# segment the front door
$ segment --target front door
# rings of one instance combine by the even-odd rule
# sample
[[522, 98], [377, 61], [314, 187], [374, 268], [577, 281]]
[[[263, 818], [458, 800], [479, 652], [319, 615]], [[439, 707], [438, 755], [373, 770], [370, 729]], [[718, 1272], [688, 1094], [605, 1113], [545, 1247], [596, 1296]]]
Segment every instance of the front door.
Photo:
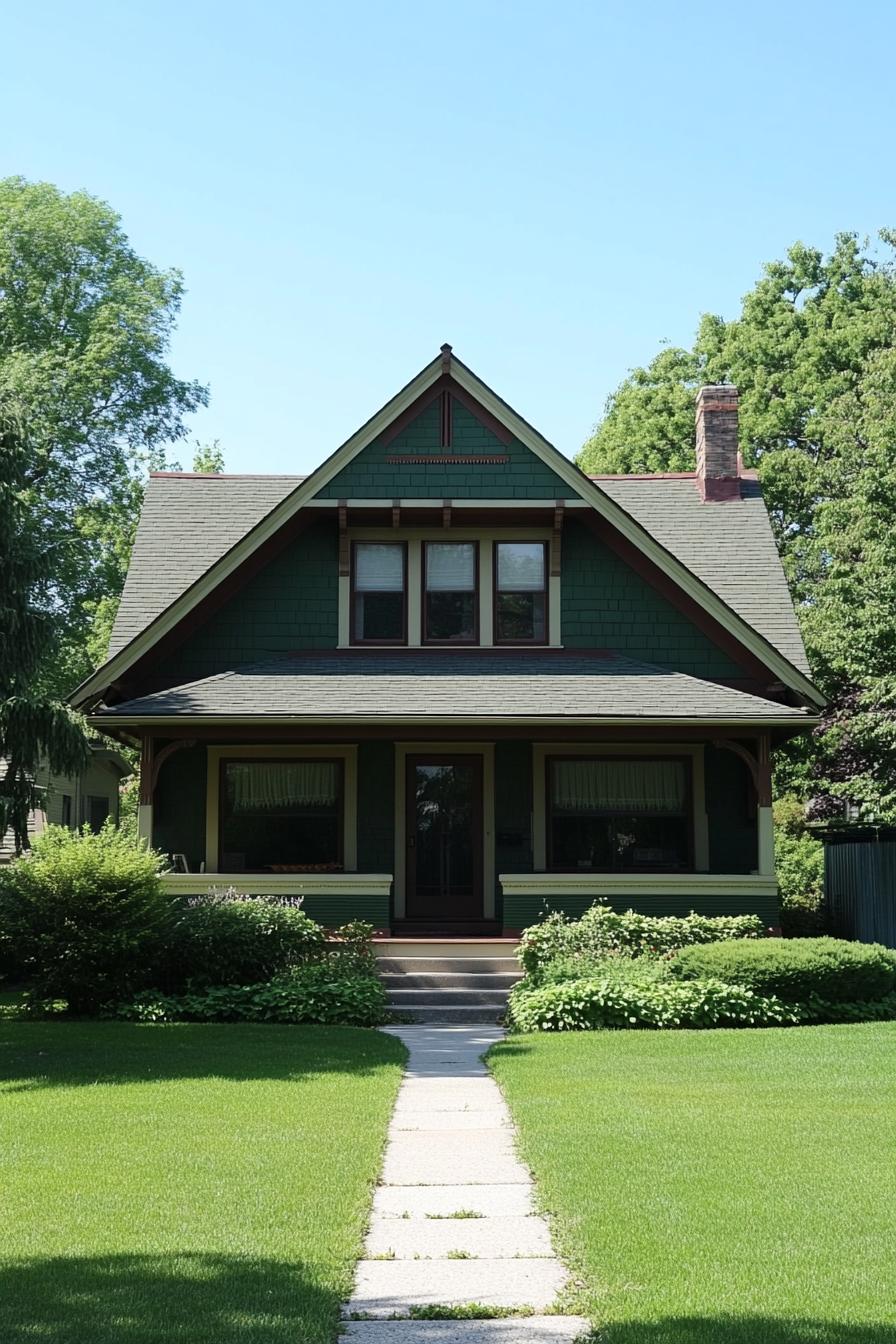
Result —
[[482, 872], [483, 868], [482, 831], [482, 757], [478, 755], [437, 755], [408, 756], [406, 790], [407, 808], [406, 917], [410, 919], [454, 920], [483, 918]]

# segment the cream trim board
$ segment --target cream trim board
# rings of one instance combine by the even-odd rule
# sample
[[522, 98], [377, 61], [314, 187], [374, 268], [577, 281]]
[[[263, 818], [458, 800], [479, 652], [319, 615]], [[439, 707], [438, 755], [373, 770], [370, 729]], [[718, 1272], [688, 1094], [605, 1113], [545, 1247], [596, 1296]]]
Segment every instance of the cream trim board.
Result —
[[[344, 761], [343, 832], [343, 865], [345, 874], [354, 873], [357, 868], [357, 747], [353, 745], [279, 745], [254, 744], [235, 746], [208, 746], [207, 751], [206, 837], [205, 855], [207, 875], [217, 876], [219, 857], [219, 789], [221, 760], [235, 758], [267, 758], [276, 757], [296, 759], [335, 758]], [[303, 875], [287, 874], [294, 882]], [[243, 874], [244, 881], [252, 875]]]
[[[352, 528], [349, 533], [349, 543], [366, 542], [404, 543], [407, 547], [407, 645], [402, 647], [417, 648], [423, 646], [422, 615], [423, 599], [423, 547], [426, 542], [478, 542], [479, 608], [479, 640], [477, 645], [438, 646], [455, 651], [494, 647], [493, 547], [495, 542], [517, 542], [538, 541], [547, 543], [549, 640], [547, 647], [561, 648], [561, 576], [550, 575], [552, 531], [545, 527], [522, 528], [515, 526], [507, 529], [457, 528], [442, 531], [435, 527], [406, 529], [378, 528]], [[349, 577], [340, 576], [338, 634], [340, 648], [365, 647], [363, 643], [352, 646], [350, 640], [350, 618], [351, 586]], [[531, 644], [518, 646], [530, 649]]]
[[283, 874], [223, 873], [182, 874], [162, 873], [162, 880], [165, 887], [174, 893], [182, 895], [204, 894], [211, 885], [234, 887], [251, 895], [333, 895], [349, 897], [355, 895], [388, 895], [392, 884], [392, 874], [339, 873], [307, 874]]
[[530, 895], [561, 897], [568, 895], [593, 895], [597, 899], [602, 895], [634, 898], [649, 895], [676, 895], [691, 892], [696, 896], [723, 895], [741, 896], [752, 895], [776, 896], [777, 884], [773, 877], [756, 874], [725, 874], [691, 873], [660, 874], [638, 873], [615, 874], [609, 873], [527, 873], [523, 874], [500, 874], [499, 879], [504, 895]]
[[825, 700], [811, 681], [668, 551], [657, 540], [456, 358], [439, 356], [428, 365], [277, 506], [135, 638], [80, 686], [71, 697], [73, 705], [82, 706], [116, 679], [283, 524], [316, 495], [345, 466], [438, 379], [446, 365], [453, 378], [571, 487], [575, 495], [588, 503], [655, 562], [672, 579], [788, 685], [811, 703], [821, 708]]
[[404, 918], [406, 911], [406, 784], [407, 760], [409, 756], [430, 754], [477, 755], [482, 757], [483, 811], [483, 873], [483, 918], [495, 918], [495, 808], [494, 785], [494, 743], [444, 742], [416, 741], [395, 743], [395, 812], [394, 911], [396, 920]]
[[[533, 745], [533, 865], [536, 871], [542, 873], [546, 872], [547, 834], [546, 763], [548, 757], [576, 755], [587, 756], [626, 755], [648, 757], [673, 754], [690, 757], [692, 764], [693, 809], [694, 813], [693, 841], [696, 873], [705, 873], [709, 867], [709, 848], [705, 790], [705, 744], [656, 742], [651, 744], [629, 743], [593, 743], [589, 744], [537, 743]], [[588, 874], [589, 878], [602, 875]]]

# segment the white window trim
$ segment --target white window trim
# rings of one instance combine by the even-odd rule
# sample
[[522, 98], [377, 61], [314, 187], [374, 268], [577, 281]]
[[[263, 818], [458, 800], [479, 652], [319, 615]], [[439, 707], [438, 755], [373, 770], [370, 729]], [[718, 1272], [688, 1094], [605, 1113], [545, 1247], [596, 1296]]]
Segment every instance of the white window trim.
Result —
[[[561, 576], [551, 573], [552, 530], [546, 527], [495, 529], [450, 528], [441, 531], [436, 527], [394, 530], [390, 528], [354, 528], [349, 531], [349, 543], [370, 541], [407, 544], [407, 597], [408, 625], [406, 646], [389, 645], [389, 649], [422, 647], [422, 581], [423, 563], [422, 550], [424, 542], [479, 542], [479, 643], [475, 645], [433, 645], [458, 652], [493, 647], [493, 548], [495, 542], [547, 542], [548, 644], [501, 645], [501, 649], [544, 647], [561, 648], [562, 610]], [[362, 642], [351, 645], [350, 631], [351, 575], [340, 575], [338, 586], [338, 648], [368, 647]]]
[[357, 745], [334, 745], [290, 746], [255, 744], [236, 746], [210, 746], [207, 750], [206, 873], [215, 874], [219, 869], [219, 803], [220, 763], [222, 759], [240, 758], [257, 759], [274, 758], [299, 759], [334, 758], [342, 760], [344, 769], [343, 818], [343, 869], [345, 873], [357, 872]]
[[682, 755], [690, 757], [692, 764], [693, 818], [693, 848], [696, 872], [709, 872], [709, 838], [705, 791], [705, 750], [703, 744], [662, 743], [658, 744], [602, 744], [536, 743], [533, 748], [533, 867], [536, 872], [546, 873], [547, 835], [546, 763], [548, 757], [576, 755], [597, 757], [609, 755], [653, 756]]
[[495, 915], [495, 834], [494, 743], [444, 742], [417, 741], [395, 743], [395, 847], [394, 870], [394, 917], [402, 920], [406, 913], [406, 789], [407, 757], [419, 755], [479, 755], [482, 759], [483, 828], [482, 861], [483, 919], [493, 919]]

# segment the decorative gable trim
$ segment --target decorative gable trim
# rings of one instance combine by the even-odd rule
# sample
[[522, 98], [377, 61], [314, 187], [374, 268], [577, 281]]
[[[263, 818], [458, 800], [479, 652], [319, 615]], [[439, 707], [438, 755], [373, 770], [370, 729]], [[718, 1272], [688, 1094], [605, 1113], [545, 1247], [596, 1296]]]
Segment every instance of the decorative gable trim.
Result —
[[796, 694], [813, 705], [822, 706], [825, 699], [811, 681], [678, 560], [639, 523], [453, 355], [449, 346], [443, 346], [441, 353], [244, 536], [147, 627], [76, 689], [70, 700], [78, 707], [91, 705], [219, 586], [243, 565], [368, 445], [383, 437], [400, 418], [407, 424], [410, 412], [425, 398], [428, 405], [445, 386], [481, 419], [486, 415], [502, 427], [502, 438], [518, 440], [639, 550]]

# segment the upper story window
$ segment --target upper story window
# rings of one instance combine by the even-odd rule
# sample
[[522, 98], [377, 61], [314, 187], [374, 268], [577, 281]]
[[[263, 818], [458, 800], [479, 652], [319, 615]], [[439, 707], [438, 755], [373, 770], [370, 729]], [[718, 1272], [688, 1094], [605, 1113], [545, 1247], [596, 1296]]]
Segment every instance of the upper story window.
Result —
[[353, 545], [351, 616], [352, 624], [352, 641], [356, 643], [391, 644], [405, 644], [407, 637], [407, 579], [406, 547], [404, 543], [359, 543]]
[[425, 542], [423, 549], [423, 640], [428, 643], [473, 644], [478, 643], [478, 545], [474, 542]]
[[495, 576], [494, 639], [496, 644], [547, 643], [547, 545], [541, 542], [495, 542]]

